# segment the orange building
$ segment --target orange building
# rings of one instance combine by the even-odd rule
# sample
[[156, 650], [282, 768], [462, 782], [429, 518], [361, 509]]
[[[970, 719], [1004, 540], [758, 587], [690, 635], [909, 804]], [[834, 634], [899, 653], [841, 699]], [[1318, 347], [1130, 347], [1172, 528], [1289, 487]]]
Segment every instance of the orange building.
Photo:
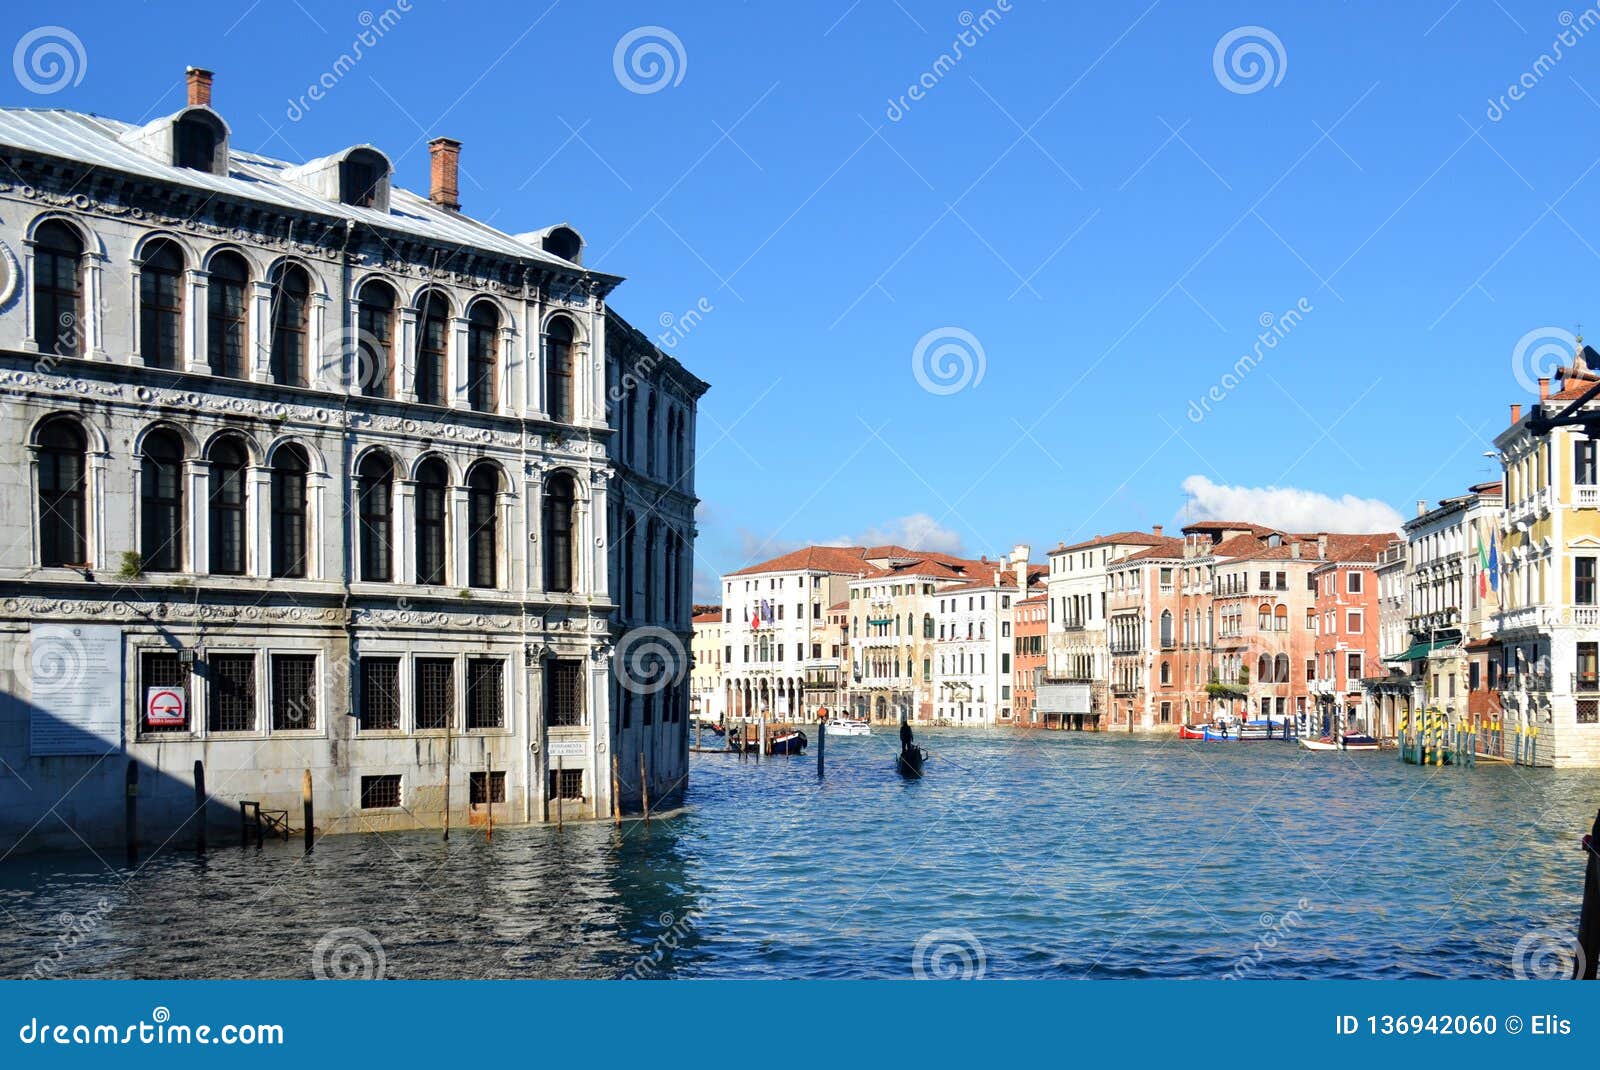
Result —
[[1043, 727], [1037, 719], [1035, 703], [1037, 682], [1047, 665], [1047, 635], [1048, 597], [1041, 594], [1013, 603], [1013, 620], [1014, 653], [1013, 662], [1013, 723], [1020, 727]]
[[1323, 562], [1311, 573], [1316, 592], [1315, 614], [1317, 623], [1313, 692], [1315, 714], [1307, 730], [1313, 734], [1330, 734], [1357, 729], [1373, 731], [1364, 681], [1386, 675], [1381, 662], [1377, 571], [1391, 536], [1323, 536]]

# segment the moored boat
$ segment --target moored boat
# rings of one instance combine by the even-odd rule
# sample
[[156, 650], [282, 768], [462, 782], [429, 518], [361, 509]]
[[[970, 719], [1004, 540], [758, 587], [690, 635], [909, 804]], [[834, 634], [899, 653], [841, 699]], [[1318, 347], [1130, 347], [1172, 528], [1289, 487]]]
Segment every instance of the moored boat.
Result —
[[808, 742], [807, 738], [803, 732], [795, 731], [790, 731], [778, 734], [770, 738], [767, 745], [767, 753], [773, 755], [796, 755], [803, 752]]
[[871, 731], [869, 723], [865, 721], [848, 719], [830, 719], [825, 722], [826, 734], [831, 737], [846, 737], [871, 736]]
[[1179, 735], [1179, 739], [1194, 740], [1204, 740], [1206, 737], [1206, 726], [1202, 725], [1185, 725], [1180, 726]]
[[1325, 735], [1317, 739], [1303, 738], [1299, 740], [1301, 746], [1313, 751], [1378, 751], [1381, 745], [1378, 740], [1368, 735], [1353, 733], [1335, 739]]

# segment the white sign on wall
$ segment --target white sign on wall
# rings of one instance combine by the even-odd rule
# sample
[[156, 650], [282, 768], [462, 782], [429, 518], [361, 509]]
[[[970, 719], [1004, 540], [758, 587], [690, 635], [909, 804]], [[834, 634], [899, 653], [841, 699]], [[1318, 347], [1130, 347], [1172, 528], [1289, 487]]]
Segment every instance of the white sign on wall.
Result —
[[122, 629], [116, 626], [35, 624], [30, 627], [30, 675], [27, 699], [30, 710], [29, 753], [34, 756], [99, 755], [121, 748], [123, 712]]
[[186, 689], [180, 686], [170, 687], [150, 687], [146, 689], [145, 706], [145, 726], [150, 727], [181, 727], [187, 723], [186, 704]]
[[548, 756], [553, 759], [558, 757], [565, 758], [584, 757], [588, 752], [588, 746], [586, 741], [580, 740], [551, 740], [548, 745]]

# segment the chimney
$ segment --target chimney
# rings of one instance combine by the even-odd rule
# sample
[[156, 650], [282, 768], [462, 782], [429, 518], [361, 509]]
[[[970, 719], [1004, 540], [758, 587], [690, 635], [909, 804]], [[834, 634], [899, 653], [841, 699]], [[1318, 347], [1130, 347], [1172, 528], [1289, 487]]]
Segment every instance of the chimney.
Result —
[[1548, 400], [1550, 392], [1550, 384], [1551, 380], [1547, 377], [1542, 377], [1538, 380], [1540, 400]]
[[1521, 404], [1512, 404], [1510, 407], [1511, 423], [1515, 424], [1520, 421], [1522, 413], [1522, 408]]
[[1291, 543], [1291, 557], [1295, 560], [1300, 560], [1302, 552], [1301, 544], [1299, 542]]
[[1163, 537], [1163, 525], [1157, 524], [1152, 526], [1152, 532], [1155, 537]]
[[188, 105], [210, 107], [212, 100], [213, 71], [191, 66], [186, 69]]
[[1328, 537], [1324, 534], [1319, 534], [1317, 542], [1319, 559], [1326, 560], [1328, 548]]
[[1417, 500], [1417, 517], [1425, 516], [1428, 511], [1428, 505], [1426, 500]]
[[453, 211], [460, 211], [458, 176], [458, 171], [461, 142], [449, 138], [439, 137], [429, 142], [431, 165], [430, 200], [435, 204]]

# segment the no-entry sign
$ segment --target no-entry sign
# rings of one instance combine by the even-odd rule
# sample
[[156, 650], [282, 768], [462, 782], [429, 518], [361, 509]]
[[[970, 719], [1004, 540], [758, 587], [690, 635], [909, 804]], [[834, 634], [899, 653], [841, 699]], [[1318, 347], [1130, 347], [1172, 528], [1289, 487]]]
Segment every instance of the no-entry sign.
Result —
[[147, 727], [158, 727], [181, 726], [186, 723], [186, 688], [174, 686], [172, 687], [151, 687], [147, 689], [145, 712], [145, 723]]

